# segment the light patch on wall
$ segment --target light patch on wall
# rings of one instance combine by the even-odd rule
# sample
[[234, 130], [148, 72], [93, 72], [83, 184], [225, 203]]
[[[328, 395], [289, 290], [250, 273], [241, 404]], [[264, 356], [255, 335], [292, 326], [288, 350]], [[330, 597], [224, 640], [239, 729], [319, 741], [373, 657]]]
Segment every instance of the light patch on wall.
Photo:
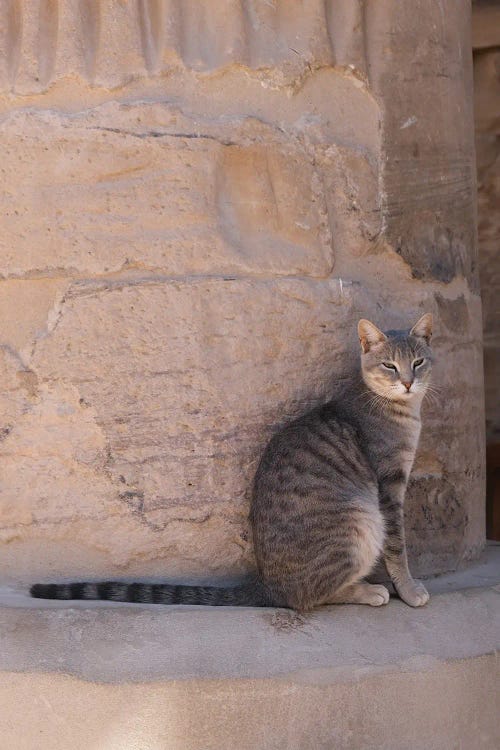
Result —
[[51, 312], [58, 303], [68, 285], [68, 281], [64, 279], [8, 279], [0, 282], [0, 319], [2, 323], [0, 343], [15, 350], [25, 365], [29, 362], [33, 345], [37, 337], [46, 332]]

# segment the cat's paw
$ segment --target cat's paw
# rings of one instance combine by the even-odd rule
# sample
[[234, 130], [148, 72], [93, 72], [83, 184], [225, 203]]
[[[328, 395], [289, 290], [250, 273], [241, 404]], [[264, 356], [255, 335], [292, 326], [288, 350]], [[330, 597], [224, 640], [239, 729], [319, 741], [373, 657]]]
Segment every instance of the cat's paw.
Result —
[[403, 601], [410, 606], [415, 607], [419, 607], [425, 605], [429, 600], [430, 596], [425, 587], [421, 582], [413, 580], [400, 584], [395, 584], [396, 589], [398, 594]]
[[371, 584], [370, 587], [368, 595], [367, 593], [366, 603], [372, 606], [381, 606], [387, 604], [389, 601], [389, 592], [387, 588], [383, 585]]
[[364, 604], [372, 606], [381, 606], [388, 603], [389, 599], [389, 592], [385, 586], [381, 585], [370, 584], [365, 582], [361, 582], [351, 586], [336, 594], [334, 598], [328, 603], [345, 604]]

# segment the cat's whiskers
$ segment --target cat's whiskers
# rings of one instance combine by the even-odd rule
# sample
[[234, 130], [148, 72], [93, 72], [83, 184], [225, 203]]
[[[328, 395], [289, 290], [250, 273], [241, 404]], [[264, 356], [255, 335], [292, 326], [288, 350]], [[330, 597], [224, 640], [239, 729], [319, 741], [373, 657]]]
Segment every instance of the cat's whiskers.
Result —
[[441, 401], [437, 395], [431, 392], [425, 395], [425, 399], [428, 404], [432, 406], [437, 406], [441, 405]]
[[431, 383], [427, 383], [425, 386], [426, 392], [435, 393], [433, 394], [440, 395], [442, 391], [442, 389], [438, 387]]
[[442, 391], [443, 390], [432, 384], [427, 384], [425, 387], [424, 397], [430, 404], [437, 405], [441, 404], [441, 399]]
[[388, 398], [376, 393], [373, 393], [367, 404], [369, 410], [368, 414], [373, 415], [377, 413], [382, 414], [384, 410], [388, 406], [389, 400]]

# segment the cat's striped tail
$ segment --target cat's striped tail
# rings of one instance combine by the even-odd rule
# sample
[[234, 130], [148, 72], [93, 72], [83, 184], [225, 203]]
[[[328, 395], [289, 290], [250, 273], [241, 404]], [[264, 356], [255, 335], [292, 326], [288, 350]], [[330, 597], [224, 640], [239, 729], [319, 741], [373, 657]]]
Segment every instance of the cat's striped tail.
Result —
[[271, 596], [264, 585], [257, 579], [250, 582], [229, 588], [210, 586], [198, 586], [169, 584], [127, 583], [110, 581], [102, 582], [81, 582], [53, 584], [36, 583], [31, 587], [30, 593], [33, 598], [72, 600], [104, 600], [118, 602], [192, 605], [221, 606], [272, 606]]

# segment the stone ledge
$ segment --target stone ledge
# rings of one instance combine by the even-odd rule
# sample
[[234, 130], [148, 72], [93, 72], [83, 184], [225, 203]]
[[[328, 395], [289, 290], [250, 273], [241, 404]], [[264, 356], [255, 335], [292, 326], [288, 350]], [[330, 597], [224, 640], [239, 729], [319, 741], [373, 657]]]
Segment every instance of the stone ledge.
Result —
[[489, 584], [435, 595], [426, 607], [415, 611], [395, 599], [381, 609], [357, 606], [329, 607], [303, 618], [285, 610], [184, 607], [159, 608], [136, 605], [55, 605], [35, 608], [19, 594], [9, 599], [18, 606], [0, 608], [0, 731], [5, 746], [20, 750], [68, 748], [204, 750], [285, 748], [291, 750], [381, 748], [385, 750], [473, 748], [498, 748], [499, 739], [495, 708], [496, 656], [500, 619], [498, 545], [487, 561], [471, 570], [429, 582], [430, 590], [454, 589], [461, 581]]
[[477, 657], [495, 651], [500, 639], [500, 543], [490, 542], [479, 561], [465, 569], [425, 581], [432, 599], [423, 609], [413, 609], [394, 598], [383, 608], [347, 605], [322, 608], [307, 616], [300, 616], [290, 610], [228, 607], [170, 606], [100, 602], [35, 600], [29, 597], [26, 586], [0, 586], [0, 671], [63, 672], [84, 680], [107, 683], [197, 679], [265, 679], [287, 675], [311, 674], [318, 667], [334, 681], [339, 675], [352, 679], [371, 671], [408, 669], [436, 662]]
[[2, 747], [21, 750], [196, 750], [361, 750], [497, 750], [500, 741], [495, 706], [495, 657], [492, 655], [426, 667], [418, 671], [373, 674], [349, 681], [319, 679], [303, 682], [289, 678], [260, 680], [198, 680], [108, 685], [87, 682], [62, 674], [0, 673], [1, 727]]
[[421, 671], [448, 661], [482, 656], [496, 650], [500, 628], [500, 595], [494, 586], [436, 595], [425, 608], [413, 610], [394, 598], [387, 607], [342, 606], [328, 607], [303, 617], [287, 610], [248, 608], [211, 608], [176, 606], [166, 608], [137, 605], [104, 605], [0, 609], [1, 654], [0, 670], [20, 672], [60, 672], [93, 682], [108, 683], [214, 679], [289, 679], [315, 683], [319, 673], [321, 682], [350, 681], [387, 671]]

